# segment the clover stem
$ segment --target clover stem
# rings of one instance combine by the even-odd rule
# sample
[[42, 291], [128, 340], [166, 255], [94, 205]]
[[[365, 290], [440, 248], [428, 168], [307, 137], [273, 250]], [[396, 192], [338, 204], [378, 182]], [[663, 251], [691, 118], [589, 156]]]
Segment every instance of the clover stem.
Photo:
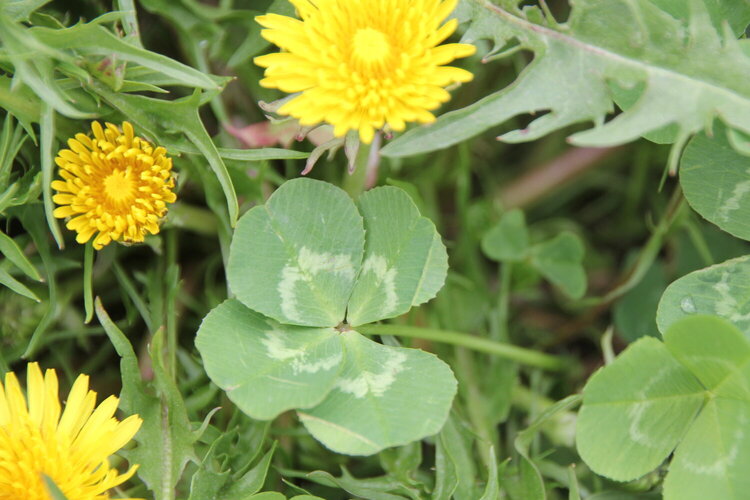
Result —
[[531, 366], [554, 371], [561, 371], [570, 367], [570, 363], [567, 359], [504, 343], [460, 332], [420, 327], [389, 324], [385, 325], [366, 325], [355, 327], [356, 331], [365, 335], [391, 335], [399, 337], [412, 337], [465, 347], [479, 352], [483, 352]]

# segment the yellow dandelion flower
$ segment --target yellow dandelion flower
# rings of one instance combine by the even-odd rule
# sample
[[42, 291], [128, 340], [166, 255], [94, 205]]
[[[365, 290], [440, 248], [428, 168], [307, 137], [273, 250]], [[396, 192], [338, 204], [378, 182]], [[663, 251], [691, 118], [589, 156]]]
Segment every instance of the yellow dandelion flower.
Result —
[[334, 134], [340, 138], [350, 130], [358, 130], [362, 142], [370, 143], [376, 130], [387, 124], [395, 131], [404, 130], [406, 122], [430, 123], [436, 119], [431, 112], [451, 97], [444, 87], [456, 82], [466, 82], [472, 79], [472, 74], [465, 70], [445, 65], [458, 58], [470, 56], [476, 51], [473, 45], [458, 43], [439, 45], [455, 31], [458, 22], [454, 19], [440, 26], [457, 5], [458, 0], [291, 0], [302, 20], [274, 14], [259, 16], [256, 21], [266, 28], [261, 33], [263, 37], [281, 48], [281, 52], [255, 57], [254, 62], [267, 70], [260, 85], [290, 93], [301, 93], [282, 106], [278, 113], [296, 118], [305, 126], [326, 122], [334, 126]]
[[97, 232], [93, 245], [97, 251], [112, 241], [133, 242], [142, 242], [147, 233], [158, 234], [160, 221], [167, 212], [167, 204], [175, 201], [172, 161], [164, 147], [154, 147], [147, 141], [134, 135], [132, 124], [124, 121], [121, 131], [115, 124], [105, 123], [106, 130], [96, 121], [92, 123], [93, 138], [81, 133], [68, 140], [69, 149], [60, 150], [55, 160], [62, 180], [53, 181], [52, 186], [58, 193], [52, 199], [60, 206], [53, 213], [56, 218], [71, 218], [65, 226], [78, 233], [76, 238], [79, 243], [86, 243]]
[[96, 393], [88, 389], [88, 376], [80, 375], [74, 383], [62, 414], [58, 394], [58, 379], [55, 371], [50, 369], [43, 375], [37, 363], [29, 363], [27, 373], [27, 395], [25, 399], [14, 372], [6, 373], [4, 386], [0, 382], [0, 500], [52, 500], [42, 475], [51, 478], [69, 500], [104, 500], [109, 498], [108, 490], [125, 482], [135, 473], [137, 466], [132, 466], [126, 474], [120, 474], [109, 465], [108, 458], [132, 439], [141, 425], [141, 420], [136, 414], [120, 422], [113, 417], [118, 405], [118, 399], [113, 396], [106, 399], [95, 410]]

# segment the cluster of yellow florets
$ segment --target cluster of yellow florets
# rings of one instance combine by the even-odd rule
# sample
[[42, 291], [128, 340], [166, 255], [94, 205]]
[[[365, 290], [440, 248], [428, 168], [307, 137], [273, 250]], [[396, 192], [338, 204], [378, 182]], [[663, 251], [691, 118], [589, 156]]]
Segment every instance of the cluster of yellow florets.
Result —
[[119, 403], [116, 397], [109, 397], [96, 408], [96, 393], [88, 389], [88, 377], [84, 375], [78, 377], [72, 388], [63, 411], [58, 397], [58, 379], [54, 370], [47, 370], [44, 376], [36, 363], [29, 363], [27, 377], [27, 393], [25, 398], [14, 372], [5, 374], [5, 383], [0, 382], [0, 499], [15, 500], [52, 500], [43, 476], [50, 478], [69, 500], [104, 500], [109, 498], [107, 491], [131, 478], [138, 467], [134, 466], [126, 473], [121, 474], [110, 466], [108, 458], [132, 439], [141, 425], [141, 419], [135, 415], [120, 421], [113, 417]]
[[115, 124], [107, 123], [105, 129], [97, 122], [92, 122], [93, 138], [81, 133], [68, 141], [69, 149], [62, 149], [55, 160], [63, 180], [53, 181], [52, 186], [58, 193], [52, 198], [60, 207], [53, 212], [56, 218], [68, 218], [67, 227], [77, 232], [77, 242], [82, 243], [89, 241], [94, 234], [98, 233], [93, 242], [94, 248], [99, 249], [113, 241], [132, 242], [142, 242], [146, 234], [158, 234], [160, 221], [167, 211], [167, 204], [175, 201], [172, 161], [163, 147], [154, 147], [147, 141], [134, 135], [132, 124], [124, 121], [121, 131]]
[[476, 52], [473, 45], [457, 43], [441, 45], [456, 29], [458, 22], [454, 19], [440, 26], [454, 9], [459, 0], [291, 0], [302, 20], [274, 14], [260, 16], [256, 20], [266, 28], [261, 35], [281, 48], [282, 52], [256, 57], [255, 63], [266, 69], [262, 86], [299, 94], [281, 107], [279, 113], [297, 118], [302, 125], [309, 126], [325, 122], [333, 125], [335, 135], [340, 137], [350, 130], [357, 130], [363, 143], [371, 143], [375, 130], [387, 125], [395, 131], [404, 130], [406, 122], [431, 123], [435, 118], [431, 112], [451, 97], [444, 87], [456, 82], [465, 82], [472, 79], [472, 74], [465, 70], [445, 65], [457, 58], [469, 56]]

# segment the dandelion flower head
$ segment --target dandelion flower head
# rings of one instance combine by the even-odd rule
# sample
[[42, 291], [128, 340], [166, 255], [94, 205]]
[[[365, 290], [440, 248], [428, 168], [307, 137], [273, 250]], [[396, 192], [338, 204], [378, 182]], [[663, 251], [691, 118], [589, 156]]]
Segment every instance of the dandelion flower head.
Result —
[[78, 233], [76, 238], [79, 243], [86, 243], [96, 234], [92, 244], [97, 251], [112, 241], [131, 242], [142, 242], [146, 234], [158, 234], [161, 220], [167, 212], [167, 204], [175, 201], [172, 161], [165, 148], [152, 146], [148, 141], [134, 135], [134, 129], [130, 123], [124, 122], [121, 129], [107, 122], [104, 129], [96, 120], [91, 126], [93, 137], [80, 133], [68, 141], [68, 149], [60, 150], [55, 160], [62, 180], [54, 180], [51, 187], [58, 192], [52, 199], [60, 206], [54, 211], [54, 216], [60, 218], [70, 218], [65, 226]]
[[267, 70], [260, 85], [290, 93], [299, 93], [280, 108], [279, 113], [297, 118], [304, 127], [324, 122], [334, 125], [334, 134], [340, 138], [350, 130], [357, 130], [362, 141], [370, 144], [376, 130], [387, 124], [395, 131], [404, 130], [406, 122], [430, 123], [436, 119], [431, 112], [451, 97], [444, 87], [457, 82], [466, 82], [472, 79], [472, 74], [465, 70], [445, 65], [458, 58], [471, 56], [476, 48], [469, 44], [455, 43], [439, 45], [457, 29], [457, 19], [442, 24], [454, 9], [459, 0], [289, 0], [296, 8], [301, 20], [274, 14], [259, 16], [256, 21], [266, 28], [261, 32], [263, 37], [281, 48], [281, 52], [255, 57], [254, 62]]
[[108, 490], [123, 483], [135, 473], [137, 467], [133, 466], [125, 475], [110, 467], [108, 457], [131, 440], [141, 426], [141, 419], [134, 415], [120, 422], [113, 417], [118, 405], [118, 399], [112, 395], [95, 408], [96, 393], [88, 389], [88, 376], [80, 375], [75, 382], [62, 412], [58, 396], [58, 380], [55, 370], [47, 370], [44, 376], [37, 363], [29, 363], [27, 373], [27, 393], [25, 398], [14, 372], [6, 373], [4, 386], [0, 381], [0, 500], [52, 500], [42, 475], [51, 478], [69, 500], [104, 500], [109, 498]]

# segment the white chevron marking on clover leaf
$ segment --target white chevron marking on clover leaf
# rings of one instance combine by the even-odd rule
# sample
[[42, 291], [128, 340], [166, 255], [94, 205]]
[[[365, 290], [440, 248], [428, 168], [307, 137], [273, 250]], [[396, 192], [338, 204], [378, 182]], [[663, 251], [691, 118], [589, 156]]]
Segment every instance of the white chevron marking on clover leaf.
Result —
[[383, 369], [380, 373], [376, 373], [365, 371], [356, 377], [352, 378], [341, 378], [335, 386], [343, 392], [351, 394], [358, 399], [362, 398], [370, 393], [377, 397], [383, 396], [390, 386], [394, 383], [397, 374], [404, 369], [403, 365], [407, 358], [405, 354], [397, 351], [393, 351], [393, 356], [384, 363]]
[[386, 315], [396, 309], [398, 301], [395, 284], [396, 272], [395, 268], [389, 268], [385, 257], [374, 254], [367, 258], [363, 265], [362, 272], [371, 272], [377, 277], [377, 287], [382, 286], [386, 296], [382, 307], [381, 314]]
[[314, 276], [321, 272], [329, 272], [344, 276], [350, 280], [354, 278], [354, 268], [350, 254], [334, 254], [326, 252], [322, 253], [315, 252], [303, 246], [299, 251], [296, 265], [288, 264], [282, 269], [281, 278], [277, 287], [281, 300], [282, 313], [293, 320], [298, 321], [302, 319], [301, 314], [298, 309], [295, 288], [297, 282], [302, 281], [310, 282]]
[[[717, 215], [718, 215], [719, 219], [725, 222], [730, 220], [730, 212], [739, 210], [741, 207], [740, 203], [745, 196], [750, 192], [750, 181], [744, 181], [736, 184], [733, 189], [731, 197], [725, 200], [723, 204], [719, 207]], [[750, 174], [750, 169], [747, 169], [745, 173]]]
[[261, 341], [265, 348], [269, 357], [273, 359], [283, 361], [290, 360], [291, 366], [295, 375], [301, 373], [316, 373], [322, 370], [326, 371], [330, 370], [339, 364], [343, 356], [339, 353], [312, 361], [307, 361], [308, 355], [306, 351], [302, 349], [288, 347], [285, 341], [289, 336], [289, 333], [279, 330], [271, 330], [264, 333], [264, 337]]
[[750, 320], [750, 313], [743, 314], [739, 312], [740, 306], [736, 298], [733, 294], [729, 283], [730, 275], [729, 271], [723, 271], [720, 280], [713, 285], [713, 289], [720, 294], [720, 299], [715, 302], [715, 308], [716, 314], [725, 318], [735, 323], [737, 322]]

